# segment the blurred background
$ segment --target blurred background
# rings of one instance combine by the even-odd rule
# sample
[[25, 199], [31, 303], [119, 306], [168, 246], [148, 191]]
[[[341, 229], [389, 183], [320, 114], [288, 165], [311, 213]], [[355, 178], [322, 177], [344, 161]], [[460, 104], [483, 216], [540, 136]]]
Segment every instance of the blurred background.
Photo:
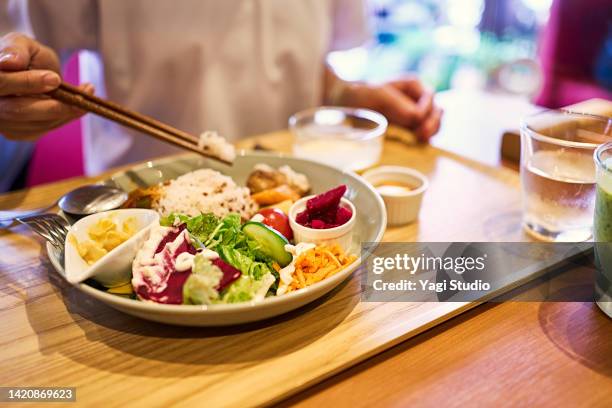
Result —
[[[407, 72], [416, 72], [429, 86], [438, 91], [453, 89], [480, 90], [521, 95], [542, 106], [558, 107], [596, 96], [609, 98], [611, 86], [612, 24], [612, 0], [443, 0], [368, 0], [374, 39], [367, 46], [330, 55], [330, 62], [342, 77], [351, 80], [381, 80]], [[551, 89], [564, 81], [573, 83], [566, 91]]]
[[[432, 141], [434, 145], [492, 165], [498, 165], [502, 133], [518, 129], [521, 117], [546, 107], [557, 108], [592, 98], [612, 99], [612, 0], [366, 0], [373, 34], [371, 41], [360, 48], [330, 54], [329, 61], [341, 77], [348, 80], [378, 81], [411, 73], [417, 74], [428, 85], [437, 91], [436, 101], [444, 110], [441, 131]], [[81, 127], [78, 121], [47, 134], [36, 143], [20, 177], [6, 189], [27, 187], [83, 174]], [[74, 54], [64, 68], [66, 81], [79, 83], [78, 54]], [[485, 135], [475, 142], [474, 134]]]

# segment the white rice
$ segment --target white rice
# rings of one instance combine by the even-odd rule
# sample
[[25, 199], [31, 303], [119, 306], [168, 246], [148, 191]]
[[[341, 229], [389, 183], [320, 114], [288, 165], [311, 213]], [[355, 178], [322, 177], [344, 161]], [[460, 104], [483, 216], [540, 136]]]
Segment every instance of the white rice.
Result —
[[218, 135], [217, 132], [211, 131], [206, 131], [201, 134], [198, 141], [198, 148], [207, 153], [215, 157], [217, 157], [227, 162], [233, 162], [236, 156], [235, 147], [230, 143], [228, 143], [224, 137]]
[[231, 178], [211, 169], [200, 169], [183, 175], [172, 181], [164, 187], [156, 209], [163, 217], [172, 213], [196, 216], [202, 213], [213, 213], [219, 217], [232, 213], [240, 214], [243, 219], [249, 219], [257, 210], [257, 204], [251, 199], [249, 189], [245, 187], [239, 187]]

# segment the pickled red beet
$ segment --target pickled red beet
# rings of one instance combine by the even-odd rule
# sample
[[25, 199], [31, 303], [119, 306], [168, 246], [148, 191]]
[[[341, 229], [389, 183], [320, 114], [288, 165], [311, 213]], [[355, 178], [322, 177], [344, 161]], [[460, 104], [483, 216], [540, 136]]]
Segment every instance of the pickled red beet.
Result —
[[331, 227], [324, 221], [318, 219], [315, 219], [311, 221], [311, 223], [310, 227], [314, 229], [327, 229]]
[[323, 221], [328, 224], [335, 224], [336, 222], [336, 218], [337, 208], [332, 208], [323, 213], [317, 214], [312, 217]]
[[343, 207], [338, 207], [335, 218], [335, 223], [338, 225], [342, 225], [348, 222], [352, 216], [352, 212], [350, 209]]
[[221, 258], [217, 258], [212, 261], [212, 264], [218, 267], [223, 273], [223, 275], [216, 289], [219, 291], [223, 290], [241, 276], [241, 271], [237, 269], [225, 262]]
[[[187, 279], [191, 273], [191, 269], [184, 271], [177, 271], [175, 267], [176, 258], [181, 254], [186, 252], [195, 255], [196, 251], [195, 247], [191, 244], [187, 231], [185, 231], [186, 225], [182, 224], [169, 230], [156, 249], [155, 254], [162, 254], [163, 263], [161, 265], [163, 271], [160, 279], [166, 283], [162, 285], [154, 283], [147, 277], [143, 278], [144, 284], [137, 287], [136, 291], [140, 298], [154, 301], [158, 303], [173, 304], [182, 304], [183, 298], [183, 294], [182, 289]], [[180, 237], [182, 239], [175, 248], [170, 248]]]
[[346, 185], [341, 185], [324, 193], [318, 195], [312, 198], [307, 201], [306, 206], [308, 213], [312, 215], [316, 213], [325, 213], [326, 211], [336, 209], [339, 205], [342, 197], [345, 193], [347, 189]]
[[308, 226], [310, 222], [310, 218], [307, 210], [305, 210], [297, 214], [296, 218], [296, 222], [301, 225], [304, 226]]
[[309, 199], [306, 204], [306, 209], [296, 215], [296, 222], [303, 226], [315, 229], [328, 229], [337, 227], [348, 222], [352, 215], [352, 210], [340, 206], [341, 199], [347, 189], [346, 185], [341, 185], [333, 189]]
[[[174, 242], [174, 241], [182, 232], [182, 231], [186, 229], [186, 225], [187, 224], [183, 223], [169, 232], [168, 234], [164, 236], [155, 251], [155, 255], [156, 254], [160, 252], [165, 248], [168, 243]], [[180, 252], [184, 252], [186, 251], [182, 251]]]

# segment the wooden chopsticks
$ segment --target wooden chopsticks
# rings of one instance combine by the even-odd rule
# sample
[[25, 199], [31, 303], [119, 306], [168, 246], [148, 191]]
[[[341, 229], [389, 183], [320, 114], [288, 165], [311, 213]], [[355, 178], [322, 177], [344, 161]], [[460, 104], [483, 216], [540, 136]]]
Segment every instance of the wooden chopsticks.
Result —
[[49, 96], [64, 103], [77, 107], [82, 110], [90, 112], [133, 129], [140, 131], [159, 140], [167, 142], [194, 152], [209, 158], [228, 164], [233, 164], [218, 157], [211, 155], [198, 146], [199, 138], [142, 114], [128, 109], [118, 104], [86, 93], [76, 87], [66, 83], [62, 82], [58, 88], [48, 93]]

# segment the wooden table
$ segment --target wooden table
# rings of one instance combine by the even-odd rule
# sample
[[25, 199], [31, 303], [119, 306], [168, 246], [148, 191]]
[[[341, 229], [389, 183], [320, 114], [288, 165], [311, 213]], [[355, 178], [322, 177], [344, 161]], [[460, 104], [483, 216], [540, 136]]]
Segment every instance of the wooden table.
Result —
[[[591, 303], [508, 303], [480, 306], [310, 388], [311, 383], [297, 381], [279, 394], [270, 389], [247, 400], [260, 403], [290, 396], [282, 403], [317, 407], [324, 404], [369, 406], [374, 405], [470, 405], [609, 406], [612, 401], [612, 327], [609, 320]], [[79, 402], [91, 405], [116, 405], [129, 402], [163, 406], [172, 403], [187, 405], [206, 402], [208, 386], [197, 376], [204, 370], [222, 370], [249, 365], [250, 361], [222, 356], [203, 365], [198, 336], [213, 336], [212, 331], [173, 329], [130, 318], [107, 308], [91, 307], [83, 295], [71, 289], [51, 271], [40, 241], [22, 228], [0, 232], [0, 320], [4, 324], [0, 357], [0, 385], [78, 385]], [[410, 165], [430, 175], [431, 187], [426, 196], [419, 223], [387, 230], [386, 241], [507, 241], [525, 239], [518, 225], [520, 210], [517, 174], [513, 170], [489, 167], [430, 146], [406, 146], [390, 141], [385, 146], [383, 163]], [[0, 209], [20, 207], [29, 208], [49, 203], [72, 188], [107, 176], [90, 179], [73, 179], [0, 197]], [[359, 313], [376, 313], [375, 309], [359, 308], [357, 293], [358, 283], [352, 280], [322, 305], [336, 302], [342, 307], [334, 325]], [[249, 327], [255, 331], [291, 330], [291, 322], [307, 319], [323, 307], [318, 303], [305, 314]], [[287, 151], [290, 141], [285, 131], [255, 138], [261, 145]], [[319, 328], [305, 344], [322, 339], [335, 328]], [[231, 340], [235, 331], [224, 329], [217, 334]], [[248, 386], [236, 385], [234, 392], [248, 394]], [[329, 372], [353, 365], [348, 360]], [[243, 145], [252, 147], [252, 139]], [[250, 381], [267, 381], [264, 377]], [[355, 334], [367, 337], [370, 333]]]
[[492, 166], [497, 166], [501, 164], [500, 153], [501, 141], [503, 133], [509, 131], [517, 131], [522, 118], [541, 109], [531, 104], [527, 98], [523, 96], [477, 90], [460, 90], [452, 89], [435, 94], [436, 102], [444, 111], [444, 115], [439, 132], [432, 140], [432, 145], [437, 147]]

